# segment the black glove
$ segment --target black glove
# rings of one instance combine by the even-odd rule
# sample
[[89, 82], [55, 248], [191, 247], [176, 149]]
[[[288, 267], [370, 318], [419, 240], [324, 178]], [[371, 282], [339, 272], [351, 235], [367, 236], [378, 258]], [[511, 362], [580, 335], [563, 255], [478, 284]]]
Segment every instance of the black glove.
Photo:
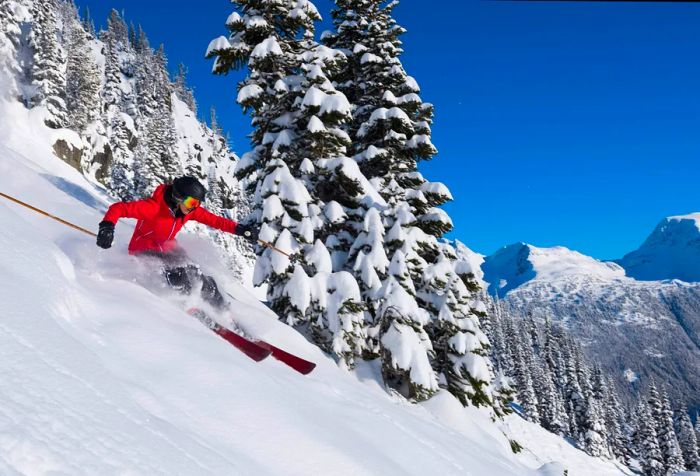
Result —
[[235, 234], [243, 237], [254, 244], [258, 243], [259, 233], [259, 229], [251, 225], [238, 224], [235, 230]]
[[110, 248], [112, 244], [114, 236], [114, 231], [115, 227], [114, 223], [107, 221], [102, 221], [99, 225], [99, 229], [96, 242], [99, 247], [106, 249]]

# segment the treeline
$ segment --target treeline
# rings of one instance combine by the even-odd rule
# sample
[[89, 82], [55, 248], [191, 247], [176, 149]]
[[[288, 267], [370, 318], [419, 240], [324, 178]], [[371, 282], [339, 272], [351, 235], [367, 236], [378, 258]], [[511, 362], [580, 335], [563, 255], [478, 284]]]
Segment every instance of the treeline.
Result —
[[496, 300], [482, 325], [492, 343], [491, 357], [496, 369], [510, 378], [516, 389], [514, 397], [524, 418], [539, 424], [551, 432], [565, 437], [591, 455], [617, 459], [627, 465], [633, 463], [641, 468], [645, 474], [656, 476], [670, 474], [686, 469], [699, 470], [698, 441], [700, 422], [694, 429], [686, 408], [680, 406], [674, 413], [666, 391], [659, 393], [653, 381], [649, 386], [646, 396], [642, 396], [635, 407], [622, 402], [611, 377], [604, 374], [597, 364], [592, 365], [584, 358], [581, 346], [568, 335], [563, 328], [548, 320], [542, 325], [535, 323], [531, 316], [511, 316]]

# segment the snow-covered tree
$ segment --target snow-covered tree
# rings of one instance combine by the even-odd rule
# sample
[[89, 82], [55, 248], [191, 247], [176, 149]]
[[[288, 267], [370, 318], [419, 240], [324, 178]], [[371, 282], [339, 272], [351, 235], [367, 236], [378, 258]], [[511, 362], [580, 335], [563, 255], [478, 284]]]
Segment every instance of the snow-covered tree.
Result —
[[670, 473], [682, 471], [684, 467], [684, 463], [683, 458], [673, 424], [673, 415], [667, 395], [665, 391], [660, 395], [655, 385], [652, 381], [649, 388], [649, 395], [647, 400], [654, 422], [659, 446], [662, 456], [665, 469]]
[[[337, 126], [350, 118], [350, 107], [344, 95], [336, 91], [328, 77], [344, 60], [342, 53], [319, 45], [313, 41], [314, 22], [321, 18], [313, 4], [307, 1], [288, 2], [236, 1], [242, 13], [234, 12], [226, 22], [231, 34], [229, 38], [221, 37], [211, 42], [207, 55], [216, 57], [214, 72], [221, 73], [247, 65], [250, 74], [239, 85], [238, 103], [253, 114], [252, 151], [244, 155], [237, 169], [238, 176], [247, 180], [255, 197], [252, 218], [262, 225], [260, 238], [292, 253], [302, 268], [295, 265], [286, 257], [269, 249], [261, 249], [256, 265], [255, 284], [268, 283], [268, 298], [274, 310], [291, 325], [309, 325], [318, 343], [328, 349], [338, 349], [337, 354], [349, 365], [354, 358], [346, 351], [359, 352], [364, 344], [356, 339], [363, 334], [363, 318], [352, 292], [337, 310], [322, 306], [299, 308], [306, 300], [295, 294], [292, 300], [289, 292], [322, 270], [331, 273], [340, 269], [325, 269], [325, 250], [320, 250], [324, 242], [337, 241], [342, 228], [333, 224], [327, 213], [347, 213], [337, 205], [356, 210], [367, 191], [360, 183], [356, 164], [343, 155], [351, 139]], [[348, 282], [344, 274], [323, 280], [330, 287], [324, 291], [342, 296], [347, 290], [338, 288], [334, 283]], [[334, 325], [337, 312], [349, 319], [346, 323], [350, 328]]]
[[85, 15], [81, 22], [83, 25], [85, 31], [93, 38], [97, 37], [94, 21], [91, 14], [90, 10], [87, 5], [85, 8]]
[[586, 403], [579, 381], [579, 376], [576, 369], [581, 366], [576, 363], [576, 354], [572, 347], [574, 346], [569, 342], [566, 342], [564, 361], [565, 385], [563, 389], [564, 396], [567, 403], [570, 422], [570, 436], [580, 441], [582, 423], [585, 419]]
[[77, 16], [77, 12], [73, 10], [72, 14], [64, 17], [64, 29], [67, 55], [66, 70], [66, 108], [69, 113], [66, 126], [79, 132], [84, 132], [87, 126], [98, 118], [102, 110], [100, 93], [101, 83], [100, 71], [93, 57], [90, 42], [90, 37]]
[[394, 277], [390, 275], [385, 282], [378, 296], [381, 303], [378, 313], [379, 319], [379, 338], [381, 347], [382, 369], [384, 381], [404, 395], [417, 400], [426, 400], [438, 390], [438, 379], [430, 361], [433, 352], [432, 343], [424, 329], [430, 317], [426, 311], [417, 306], [415, 300]]
[[19, 96], [19, 91], [17, 80], [22, 72], [18, 57], [18, 50], [20, 46], [21, 30], [20, 26], [22, 21], [29, 16], [29, 12], [26, 7], [17, 1], [9, 0], [5, 0], [0, 5], [0, 82], [3, 86], [4, 92], [2, 93], [9, 98]]
[[31, 84], [32, 88], [27, 102], [31, 107], [38, 106], [45, 106], [47, 114], [44, 120], [49, 127], [58, 128], [64, 126], [67, 121], [67, 115], [65, 99], [66, 83], [66, 68], [65, 53], [59, 42], [59, 24], [57, 7], [53, 0], [34, 0], [32, 11], [33, 22], [29, 37], [29, 44], [33, 53], [31, 73]]
[[[432, 267], [449, 269], [451, 264], [440, 261], [441, 249], [436, 240], [452, 227], [450, 218], [438, 207], [452, 198], [446, 186], [427, 182], [417, 170], [418, 162], [432, 157], [436, 152], [430, 140], [430, 123], [432, 119], [432, 106], [420, 100], [418, 84], [404, 70], [399, 57], [402, 51], [399, 37], [405, 30], [396, 24], [391, 14], [396, 2], [388, 3], [376, 0], [338, 0], [332, 13], [335, 32], [325, 32], [322, 39], [327, 46], [341, 50], [347, 59], [332, 78], [338, 90], [343, 92], [353, 106], [352, 118], [343, 127], [352, 140], [350, 150], [362, 173], [380, 193], [386, 204], [382, 212], [384, 227], [384, 251], [368, 245], [364, 235], [359, 235], [348, 251], [346, 268], [354, 270], [360, 281], [371, 322], [377, 319], [376, 289], [393, 276], [384, 273], [385, 263], [372, 267], [366, 253], [391, 257], [392, 262], [404, 267], [411, 282], [402, 281], [402, 288], [416, 300], [416, 304], [430, 312], [430, 333], [436, 351], [435, 368], [445, 379], [447, 387], [465, 404], [469, 401], [476, 404], [491, 403], [486, 390], [493, 376], [483, 356], [486, 346], [473, 336], [483, 335], [470, 307], [472, 290], [454, 290], [459, 284], [454, 272], [437, 286], [435, 280], [424, 280], [425, 273]], [[330, 243], [336, 256], [341, 258], [346, 245], [340, 239]], [[451, 345], [468, 340], [475, 348]], [[380, 318], [399, 318], [395, 313]], [[464, 325], [475, 332], [464, 331]], [[469, 368], [477, 374], [469, 375]], [[349, 212], [348, 222], [354, 217]]]
[[656, 422], [649, 406], [644, 402], [640, 402], [637, 411], [637, 418], [636, 443], [638, 454], [638, 458], [645, 475], [652, 476], [662, 476], [666, 475], [663, 455], [659, 446], [658, 437], [656, 430]]
[[136, 113], [136, 99], [127, 80], [134, 76], [134, 53], [129, 42], [127, 26], [117, 11], [113, 9], [108, 17], [107, 30], [101, 32], [100, 38], [104, 44], [105, 66], [105, 79], [102, 94], [104, 107], [103, 120], [106, 125], [112, 156], [107, 179], [108, 187], [115, 196], [123, 200], [136, 198], [134, 190], [133, 152], [137, 143], [136, 139], [137, 135], [134, 117]]
[[535, 386], [539, 391], [538, 401], [539, 405], [538, 412], [540, 415], [540, 424], [545, 428], [551, 432], [560, 435], [565, 435], [567, 418], [563, 400], [557, 389], [552, 371], [545, 363], [537, 375], [534, 382]]
[[608, 377], [606, 387], [608, 390], [605, 403], [604, 412], [604, 418], [607, 429], [607, 434], [608, 444], [611, 454], [624, 463], [628, 464], [631, 457], [631, 453], [630, 449], [631, 443], [625, 428], [626, 423], [626, 418], [623, 407], [615, 390], [612, 378]]
[[174, 91], [181, 100], [195, 113], [197, 113], [197, 106], [192, 89], [188, 87], [186, 78], [187, 74], [187, 67], [181, 63], [178, 66], [178, 71], [176, 75], [173, 87], [174, 87]]
[[538, 401], [533, 382], [533, 376], [532, 374], [534, 357], [532, 355], [532, 349], [529, 344], [529, 338], [524, 338], [520, 335], [515, 335], [514, 340], [516, 347], [513, 361], [514, 365], [514, 377], [517, 384], [519, 402], [522, 407], [527, 419], [535, 423], [540, 423], [540, 416], [538, 410]]
[[678, 439], [685, 464], [685, 469], [689, 471], [700, 471], [700, 452], [696, 435], [686, 407], [684, 406], [679, 410], [678, 425]]
[[598, 402], [592, 394], [587, 399], [580, 429], [580, 441], [587, 452], [593, 456], [610, 456], [607, 445], [606, 430], [603, 419], [603, 413], [599, 401]]
[[427, 329], [433, 343], [435, 354], [433, 366], [444, 382], [444, 386], [466, 406], [470, 402], [478, 406], [492, 405], [494, 396], [489, 387], [493, 376], [487, 356], [490, 343], [479, 327], [479, 317], [485, 316], [486, 306], [470, 292], [462, 277], [457, 274], [454, 264], [456, 260], [449, 245], [444, 245], [435, 263], [427, 267], [424, 274], [421, 288], [424, 301], [431, 300], [427, 308], [436, 318], [432, 319]]

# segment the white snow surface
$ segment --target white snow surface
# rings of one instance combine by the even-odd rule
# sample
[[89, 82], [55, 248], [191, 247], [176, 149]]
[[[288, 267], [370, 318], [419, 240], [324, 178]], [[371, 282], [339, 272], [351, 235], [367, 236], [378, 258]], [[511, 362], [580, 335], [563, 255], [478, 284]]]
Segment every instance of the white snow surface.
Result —
[[[267, 475], [351, 474], [412, 475], [534, 475], [549, 462], [567, 468], [570, 475], [624, 474], [611, 463], [589, 457], [553, 435], [517, 417], [509, 417], [499, 429], [484, 410], [463, 407], [445, 392], [418, 406], [390, 394], [381, 386], [378, 365], [363, 361], [354, 373], [349, 373], [283, 323], [250, 293], [250, 283], [236, 284], [216, 260], [214, 247], [196, 236], [182, 233], [181, 243], [233, 298], [235, 320], [246, 331], [319, 364], [313, 373], [304, 377], [271, 358], [256, 364], [182, 311], [197, 299], [174, 296], [163, 290], [158, 274], [148, 262], [127, 255], [126, 246], [133, 226], [128, 219], [119, 222], [114, 246], [108, 250], [98, 249], [90, 237], [0, 198], [0, 243], [0, 316], [0, 475], [204, 475], [254, 474]], [[0, 104], [0, 190], [94, 231], [109, 201], [100, 189], [50, 153], [50, 131], [21, 106]], [[508, 438], [517, 439], [528, 450], [516, 456], [510, 450]], [[225, 324], [232, 316], [218, 316]]]

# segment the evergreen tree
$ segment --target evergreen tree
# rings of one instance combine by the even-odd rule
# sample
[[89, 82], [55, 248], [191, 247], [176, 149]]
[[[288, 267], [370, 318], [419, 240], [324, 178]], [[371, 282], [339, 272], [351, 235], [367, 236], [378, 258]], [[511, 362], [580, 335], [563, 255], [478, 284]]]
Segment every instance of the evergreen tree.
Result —
[[564, 369], [566, 382], [563, 391], [567, 403], [570, 422], [570, 436], [576, 440], [581, 441], [581, 433], [584, 427], [583, 423], [585, 419], [586, 405], [586, 398], [583, 394], [579, 381], [579, 374], [576, 369], [581, 367], [577, 362], [577, 354], [574, 350], [571, 342], [568, 339], [565, 344], [566, 354], [564, 357]]
[[133, 117], [137, 115], [136, 100], [134, 96], [126, 92], [128, 88], [122, 88], [123, 81], [133, 77], [134, 73], [133, 51], [128, 40], [128, 30], [122, 18], [116, 10], [112, 10], [108, 18], [107, 29], [101, 33], [101, 39], [104, 44], [105, 64], [105, 80], [102, 93], [104, 108], [103, 120], [107, 126], [107, 136], [109, 137], [112, 156], [107, 179], [108, 187], [115, 196], [122, 200], [130, 200], [136, 198], [134, 183], [133, 151], [136, 146], [136, 131]]
[[522, 329], [517, 329], [517, 334], [513, 334], [511, 344], [514, 348], [514, 377], [517, 384], [519, 402], [522, 407], [527, 419], [534, 423], [540, 423], [540, 418], [536, 393], [534, 389], [532, 373], [532, 349], [529, 338], [523, 338], [522, 333]]
[[636, 412], [638, 417], [636, 434], [639, 461], [645, 475], [650, 476], [666, 476], [666, 471], [664, 465], [664, 459], [659, 445], [654, 416], [650, 406], [641, 401]]
[[47, 114], [44, 120], [49, 127], [56, 128], [63, 127], [67, 121], [67, 116], [65, 99], [66, 81], [65, 69], [66, 64], [64, 51], [58, 40], [59, 29], [57, 8], [53, 0], [34, 0], [32, 14], [34, 20], [29, 37], [29, 41], [33, 54], [31, 77], [32, 92], [28, 100], [29, 107], [42, 106], [46, 107]]
[[88, 34], [92, 38], [96, 38], [97, 35], [94, 23], [88, 6], [86, 6], [85, 11], [85, 16], [82, 22], [84, 29]]
[[215, 107], [213, 105], [210, 109], [210, 126], [212, 130], [215, 134], [220, 135], [222, 134], [222, 131], [218, 123], [218, 120]]
[[700, 413], [696, 411], [695, 419], [695, 423], [694, 427], [696, 435], [696, 439], [698, 440], [700, 446]]
[[608, 390], [605, 403], [604, 412], [605, 423], [607, 430], [608, 444], [610, 449], [610, 453], [625, 464], [629, 464], [631, 456], [629, 438], [625, 430], [625, 422], [626, 420], [623, 409], [618, 396], [614, 388], [612, 378], [608, 378], [606, 387]]
[[433, 299], [429, 308], [438, 318], [431, 321], [427, 328], [435, 351], [433, 366], [445, 383], [445, 388], [458, 398], [463, 405], [467, 406], [470, 402], [477, 406], [488, 406], [494, 404], [493, 395], [489, 387], [492, 377], [490, 364], [486, 358], [490, 343], [479, 327], [479, 317], [485, 316], [486, 306], [470, 292], [462, 277], [457, 274], [454, 264], [456, 257], [452, 254], [450, 245], [444, 245], [435, 263], [427, 268], [423, 278], [422, 288], [429, 291]]
[[[342, 50], [347, 59], [331, 78], [353, 106], [352, 117], [343, 127], [352, 142], [348, 147], [363, 174], [379, 191], [386, 204], [382, 214], [385, 229], [383, 253], [372, 247], [372, 253], [385, 255], [404, 265], [412, 283], [401, 282], [403, 290], [421, 307], [429, 311], [428, 331], [434, 343], [435, 357], [433, 364], [446, 381], [446, 386], [465, 404], [469, 401], [478, 405], [493, 401], [487, 391], [492, 377], [489, 365], [481, 366], [487, 348], [472, 337], [480, 333], [478, 318], [469, 306], [474, 289], [446, 290], [446, 286], [463, 286], [457, 280], [443, 275], [438, 281], [424, 278], [431, 269], [449, 268], [444, 251], [436, 240], [452, 227], [450, 218], [438, 207], [452, 198], [446, 186], [427, 182], [417, 170], [418, 161], [431, 158], [437, 152], [430, 141], [431, 105], [420, 100], [418, 84], [403, 69], [399, 57], [402, 51], [399, 37], [404, 31], [391, 16], [396, 2], [382, 6], [383, 0], [338, 0], [332, 14], [336, 32], [324, 33], [322, 41], [329, 47]], [[385, 283], [390, 277], [380, 268], [368, 269], [367, 257], [358, 251], [367, 248], [364, 237], [351, 241], [357, 214], [352, 206], [348, 208], [344, 231], [332, 236], [327, 244], [338, 267], [346, 255], [345, 269], [353, 269], [360, 282], [369, 322], [376, 322], [378, 318], [399, 318], [396, 313], [378, 317], [375, 295], [380, 283], [386, 289], [398, 289]], [[447, 343], [466, 339], [473, 341], [474, 348], [467, 347], [463, 354]], [[475, 333], [461, 329], [463, 319], [475, 326]], [[479, 375], [468, 375], [468, 368], [473, 369]], [[419, 342], [407, 335], [407, 341]], [[383, 355], [392, 353], [384, 348]]]
[[83, 132], [87, 126], [98, 118], [101, 111], [101, 100], [100, 95], [101, 81], [99, 69], [92, 56], [89, 42], [90, 36], [84, 29], [77, 16], [77, 11], [73, 15], [67, 16], [64, 20], [64, 29], [66, 33], [66, 49], [67, 53], [66, 74], [66, 107], [70, 112], [66, 126], [79, 132]]
[[585, 409], [579, 430], [580, 434], [579, 439], [581, 446], [585, 448], [587, 453], [593, 456], [610, 456], [607, 447], [605, 426], [603, 420], [601, 407], [593, 395], [590, 395], [585, 402]]
[[9, 98], [18, 96], [19, 92], [17, 81], [21, 73], [21, 69], [18, 58], [18, 49], [20, 45], [21, 32], [20, 25], [23, 19], [27, 17], [29, 14], [25, 7], [18, 2], [10, 0], [5, 0], [0, 5], [0, 81], [3, 85], [5, 90], [4, 94]]
[[180, 100], [184, 102], [196, 115], [197, 112], [197, 105], [192, 90], [187, 85], [186, 74], [187, 76], [187, 67], [181, 63], [178, 66], [178, 71], [176, 75], [173, 87], [175, 92]]
[[556, 387], [553, 374], [551, 370], [545, 361], [535, 380], [535, 387], [539, 390], [538, 401], [539, 405], [538, 412], [541, 416], [540, 421], [542, 426], [551, 432], [563, 436], [566, 432], [566, 426], [567, 418], [563, 401]]
[[666, 470], [670, 472], [676, 472], [681, 471], [684, 465], [679, 445], [673, 426], [673, 416], [668, 399], [667, 394], [660, 395], [654, 383], [652, 381], [649, 387], [647, 401], [655, 428], [659, 447], [662, 457], [662, 461]]
[[510, 362], [504, 335], [504, 326], [503, 322], [505, 318], [502, 316], [503, 312], [500, 302], [494, 299], [489, 299], [490, 307], [487, 315], [491, 323], [487, 328], [491, 332], [486, 332], [491, 344], [491, 349], [490, 358], [493, 363], [496, 370], [505, 373], [509, 372], [512, 367], [512, 362]]
[[433, 351], [432, 345], [428, 335], [424, 330], [430, 315], [423, 309], [419, 308], [404, 288], [394, 277], [390, 276], [385, 282], [379, 295], [381, 306], [377, 312], [380, 317], [379, 328], [383, 376], [386, 383], [408, 397], [418, 400], [426, 400], [438, 390], [438, 380], [430, 361]]
[[[173, 87], [169, 79], [167, 68], [167, 59], [162, 44], [154, 56], [156, 81], [154, 90], [156, 107], [152, 120], [150, 121], [149, 140], [151, 155], [155, 156], [163, 172], [158, 178], [162, 181], [169, 181], [182, 174], [182, 165], [178, 160], [173, 151], [176, 139], [175, 126], [172, 113], [172, 103]], [[197, 178], [205, 178], [201, 176]]]
[[673, 418], [673, 414], [667, 392], [664, 390], [661, 396], [661, 410], [657, 417], [657, 433], [667, 472], [672, 473], [683, 471], [685, 464], [677, 436], [674, 429]]
[[678, 439], [685, 464], [685, 469], [689, 471], [700, 471], [700, 454], [697, 437], [685, 405], [679, 412], [678, 425], [679, 429], [678, 434]]
[[[301, 1], [293, 5], [280, 2], [236, 2], [244, 16], [234, 12], [226, 22], [232, 36], [213, 40], [207, 55], [216, 57], [214, 71], [221, 74], [248, 64], [249, 74], [239, 87], [238, 103], [253, 114], [253, 150], [243, 156], [237, 170], [238, 177], [246, 179], [255, 195], [252, 218], [262, 224], [261, 239], [291, 251], [300, 264], [296, 265], [268, 249], [262, 250], [256, 263], [255, 284], [268, 283], [268, 298], [274, 310], [290, 324], [308, 327], [318, 344], [334, 351], [347, 365], [352, 365], [355, 355], [362, 350], [363, 320], [361, 302], [356, 302], [354, 287], [337, 287], [338, 282], [347, 282], [346, 273], [316, 276], [319, 272], [332, 273], [340, 270], [326, 269], [327, 251], [322, 250], [324, 239], [331, 240], [332, 227], [325, 226], [324, 211], [330, 204], [330, 191], [336, 200], [351, 209], [359, 206], [358, 197], [367, 192], [356, 179], [357, 164], [342, 156], [350, 140], [337, 126], [349, 117], [350, 106], [344, 96], [336, 91], [327, 77], [343, 58], [339, 53], [316, 44], [313, 40], [314, 23], [320, 16], [311, 2]], [[324, 293], [336, 293], [332, 302], [319, 301], [308, 304], [312, 291], [298, 292], [294, 289], [304, 289], [309, 279], [325, 283]]]

